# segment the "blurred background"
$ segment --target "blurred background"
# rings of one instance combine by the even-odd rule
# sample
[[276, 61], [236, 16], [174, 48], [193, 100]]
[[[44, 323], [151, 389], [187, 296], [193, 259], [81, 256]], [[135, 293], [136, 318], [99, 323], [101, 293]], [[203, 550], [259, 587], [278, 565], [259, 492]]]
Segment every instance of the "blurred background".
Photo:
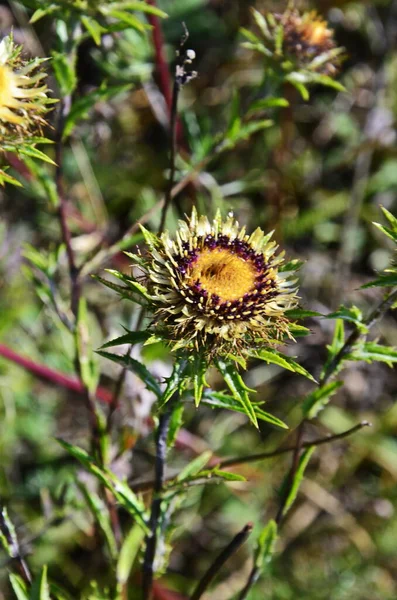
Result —
[[[346, 55], [339, 77], [347, 92], [315, 87], [306, 103], [294, 88], [285, 90], [291, 107], [275, 109], [275, 126], [257, 133], [208, 163], [176, 199], [167, 219], [171, 231], [194, 204], [211, 217], [218, 207], [225, 213], [233, 209], [241, 224], [271, 230], [289, 257], [305, 260], [300, 277], [301, 305], [324, 314], [354, 303], [367, 314], [382, 298], [382, 289], [358, 289], [393, 260], [393, 246], [371, 223], [383, 219], [379, 206], [396, 211], [397, 171], [396, 121], [397, 111], [397, 1], [358, 2], [321, 0], [303, 7], [315, 9], [327, 19]], [[42, 284], [28, 267], [22, 253], [29, 243], [44, 257], [53, 256], [60, 239], [56, 210], [22, 164], [16, 162], [14, 172], [24, 177], [24, 188], [8, 187], [0, 190], [0, 498], [7, 506], [33, 570], [48, 562], [53, 579], [65, 586], [73, 597], [101, 599], [100, 589], [106, 586], [109, 568], [93, 533], [93, 523], [75, 482], [85, 477], [54, 441], [56, 436], [87, 446], [87, 415], [79, 393], [61, 385], [59, 374], [73, 376], [73, 339], [58, 318]], [[350, 363], [343, 375], [345, 385], [307, 431], [308, 438], [341, 431], [367, 418], [373, 425], [344, 441], [322, 446], [315, 453], [297, 501], [284, 526], [274, 562], [250, 595], [251, 600], [345, 600], [390, 600], [397, 597], [397, 438], [397, 374], [385, 364]], [[79, 98], [103, 84], [132, 86], [111, 98], [99, 100], [74, 132], [64, 154], [69, 218], [76, 254], [89, 265], [87, 276], [112, 266], [129, 272], [129, 260], [119, 252], [89, 263], [97, 249], [108, 250], [144, 216], [147, 226], [156, 230], [160, 220], [159, 202], [166, 188], [168, 161], [168, 117], [151, 35], [130, 30], [105, 37], [100, 48], [88, 39], [78, 56]], [[188, 44], [196, 53], [197, 78], [184, 88], [180, 99], [179, 176], [204, 157], [213, 140], [227, 128], [235, 89], [244, 100], [262, 80], [261, 57], [241, 48], [239, 28], [251, 26], [250, 7], [282, 11], [282, 2], [235, 0], [159, 0], [157, 5], [170, 15], [161, 23], [165, 56], [172, 68], [185, 22], [190, 34]], [[291, 463], [288, 456], [235, 467], [249, 482], [192, 487], [177, 514], [169, 573], [162, 580], [167, 587], [186, 595], [217, 553], [246, 522], [263, 523], [276, 512], [278, 488]], [[186, 410], [186, 443], [168, 459], [174, 470], [207, 447], [219, 456], [236, 456], [276, 448], [285, 435], [263, 424], [259, 435], [243, 416], [203, 406]], [[147, 421], [153, 399], [132, 375], [128, 375], [115, 428], [114, 470], [132, 479], [150, 478], [153, 467], [153, 440]], [[293, 427], [300, 419], [300, 399], [313, 388], [310, 382], [272, 366], [252, 364], [246, 380], [273, 413]], [[137, 323], [133, 306], [88, 277], [85, 286], [90, 312], [90, 331], [95, 349]], [[1, 35], [11, 32], [32, 56], [48, 56], [53, 48], [54, 31], [51, 17], [29, 26], [30, 11], [22, 3], [2, 1], [0, 8]], [[307, 319], [311, 334], [285, 350], [318, 377], [332, 336], [333, 320]], [[210, 598], [229, 600], [242, 588], [252, 565], [249, 541], [222, 571]], [[146, 350], [143, 358], [159, 379], [170, 374], [170, 359], [163, 347]], [[397, 346], [397, 322], [391, 314], [374, 328], [373, 336]], [[60, 308], [67, 297], [66, 260], [61, 249], [55, 280]], [[101, 386], [110, 391], [119, 375], [116, 366], [103, 359]], [[0, 599], [13, 598], [7, 586], [7, 557], [0, 552]], [[137, 235], [128, 246], [132, 251], [141, 241]], [[90, 586], [90, 580], [98, 581], [97, 591]], [[52, 77], [49, 86], [58, 94]], [[214, 387], [221, 383], [209, 375]]]

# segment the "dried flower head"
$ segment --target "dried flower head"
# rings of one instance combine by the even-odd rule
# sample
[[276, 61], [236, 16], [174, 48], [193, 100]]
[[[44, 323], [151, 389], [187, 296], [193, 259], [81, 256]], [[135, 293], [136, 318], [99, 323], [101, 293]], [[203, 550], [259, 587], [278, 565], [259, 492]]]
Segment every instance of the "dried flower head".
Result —
[[11, 35], [0, 40], [0, 140], [10, 142], [40, 134], [42, 128], [45, 123], [44, 115], [48, 109], [47, 87], [42, 81], [47, 75], [39, 69], [44, 59], [37, 59], [26, 60], [21, 57], [22, 48], [15, 45]]
[[293, 83], [294, 71], [298, 76], [295, 81], [306, 83], [315, 82], [333, 86], [333, 77], [337, 74], [342, 60], [343, 48], [337, 47], [332, 30], [329, 27], [327, 22], [314, 11], [306, 12], [301, 12], [294, 7], [289, 7], [282, 13], [271, 13], [263, 14], [257, 10], [252, 9], [253, 17], [260, 32], [260, 36], [243, 28], [242, 33], [248, 40], [242, 46], [259, 52], [267, 57], [269, 61], [285, 72], [292, 75], [291, 79], [286, 78]]
[[266, 235], [259, 227], [250, 236], [231, 215], [223, 221], [219, 212], [211, 223], [206, 216], [198, 217], [194, 209], [189, 221], [180, 221], [179, 229], [173, 239], [167, 232], [158, 237], [145, 232], [150, 248], [149, 253], [138, 261], [143, 271], [142, 283], [146, 286], [150, 303], [155, 316], [154, 325], [175, 348], [204, 350], [210, 358], [231, 353], [245, 353], [248, 349], [276, 343], [286, 336], [292, 337], [289, 330], [290, 323], [284, 312], [296, 306], [297, 300], [295, 281], [291, 280], [291, 273], [283, 271], [283, 253], [276, 254], [277, 247], [275, 242], [270, 241], [271, 234]]
[[334, 38], [333, 30], [328, 27], [328, 23], [314, 11], [304, 13], [300, 14], [298, 10], [294, 9], [288, 10], [283, 14], [279, 15], [275, 15], [277, 22], [281, 23], [283, 30], [284, 47], [288, 54], [297, 59], [300, 65], [304, 66], [310, 64], [315, 58], [328, 55], [329, 60], [320, 61], [318, 66], [317, 71], [327, 75], [336, 75], [341, 60], [332, 54], [337, 48]]

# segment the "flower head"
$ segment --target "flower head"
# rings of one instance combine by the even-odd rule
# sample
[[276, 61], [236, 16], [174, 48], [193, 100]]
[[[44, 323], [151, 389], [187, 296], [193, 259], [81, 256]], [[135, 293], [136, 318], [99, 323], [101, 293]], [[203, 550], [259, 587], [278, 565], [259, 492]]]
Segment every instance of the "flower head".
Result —
[[0, 140], [12, 143], [21, 139], [25, 139], [38, 134], [45, 123], [44, 117], [49, 101], [47, 97], [48, 88], [42, 81], [46, 74], [39, 69], [43, 59], [37, 59], [26, 60], [21, 57], [22, 48], [15, 45], [11, 36], [7, 36], [0, 41]]
[[319, 63], [317, 71], [327, 75], [335, 75], [338, 69], [340, 61], [337, 57], [332, 55], [337, 48], [335, 43], [333, 31], [328, 27], [328, 23], [314, 11], [312, 11], [300, 14], [298, 10], [295, 9], [291, 10], [287, 10], [284, 14], [276, 15], [276, 20], [283, 26], [284, 44], [285, 50], [302, 65], [307, 65], [317, 57], [328, 55], [329, 59]]
[[151, 306], [155, 316], [154, 325], [175, 348], [205, 350], [210, 357], [236, 353], [244, 354], [250, 348], [276, 343], [286, 336], [292, 337], [289, 331], [289, 322], [284, 313], [297, 305], [296, 287], [288, 272], [283, 272], [283, 253], [276, 254], [277, 247], [275, 242], [270, 241], [271, 234], [267, 235], [258, 227], [250, 236], [230, 214], [224, 221], [218, 213], [211, 223], [206, 216], [199, 217], [194, 209], [189, 221], [180, 221], [178, 230], [174, 238], [165, 232], [159, 237], [146, 235], [150, 248], [149, 253], [139, 261]]

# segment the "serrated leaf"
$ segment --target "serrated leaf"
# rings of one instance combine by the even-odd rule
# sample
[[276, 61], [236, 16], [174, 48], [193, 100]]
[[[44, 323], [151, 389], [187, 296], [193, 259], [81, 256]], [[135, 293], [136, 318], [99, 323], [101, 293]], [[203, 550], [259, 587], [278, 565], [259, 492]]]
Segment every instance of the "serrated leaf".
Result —
[[105, 269], [105, 271], [122, 281], [127, 285], [131, 292], [136, 292], [147, 300], [151, 301], [151, 297], [147, 291], [147, 288], [133, 279], [133, 277], [128, 276], [116, 270], [112, 269]]
[[374, 342], [365, 342], [356, 347], [351, 353], [346, 356], [346, 359], [351, 360], [360, 360], [368, 362], [377, 361], [386, 363], [390, 366], [397, 362], [397, 349], [393, 347], [389, 347], [378, 344]]
[[134, 524], [126, 537], [121, 548], [117, 563], [116, 572], [117, 580], [119, 584], [124, 585], [128, 580], [134, 562], [137, 557], [144, 538], [144, 531], [139, 527]]
[[357, 306], [345, 307], [342, 305], [338, 310], [325, 316], [329, 319], [342, 319], [354, 323], [357, 328], [359, 328], [362, 333], [368, 333], [368, 328], [363, 322], [363, 315], [361, 310]]
[[234, 365], [226, 363], [218, 358], [215, 362], [217, 368], [223, 377], [233, 396], [241, 405], [244, 410], [244, 412], [249, 418], [254, 425], [258, 428], [258, 423], [254, 408], [250, 400], [248, 393], [249, 391], [253, 392], [256, 390], [252, 390], [246, 386], [240, 375], [237, 371]]
[[152, 334], [148, 331], [128, 331], [128, 333], [124, 335], [114, 339], [107, 342], [102, 346], [100, 350], [108, 348], [126, 344], [132, 345], [146, 342]]
[[[202, 402], [207, 405], [218, 408], [235, 411], [245, 415], [247, 413], [240, 403], [233, 397], [223, 393], [210, 391], [203, 397]], [[276, 417], [264, 411], [258, 406], [252, 402], [253, 409], [257, 418], [257, 419], [265, 421], [272, 425], [286, 429], [289, 427], [282, 421]]]
[[47, 155], [33, 146], [26, 146], [22, 145], [18, 150], [18, 155], [26, 156], [31, 158], [35, 158], [55, 166], [55, 162]]
[[193, 358], [192, 364], [193, 376], [192, 374], [195, 405], [197, 408], [200, 403], [206, 383], [205, 377], [207, 369], [207, 362], [201, 353], [196, 353]]
[[[312, 446], [305, 449], [300, 458], [298, 466], [294, 475], [294, 478], [290, 487], [285, 504], [283, 510], [283, 516], [285, 516], [291, 507], [295, 500], [297, 496], [301, 482], [302, 482], [306, 468], [315, 449], [316, 448]], [[287, 476], [286, 480], [284, 485], [287, 485], [289, 477]]]
[[47, 578], [47, 568], [48, 567], [44, 566], [41, 572], [34, 582], [30, 593], [29, 600], [51, 600], [50, 597], [49, 588]]
[[163, 406], [171, 399], [173, 395], [177, 392], [181, 395], [184, 387], [186, 385], [185, 374], [187, 366], [187, 362], [184, 360], [177, 359], [174, 364], [173, 370], [171, 374], [167, 379], [166, 387], [162, 395], [161, 400], [161, 406]]
[[271, 559], [277, 539], [278, 532], [278, 528], [276, 523], [274, 520], [270, 520], [260, 534], [258, 540], [256, 548], [254, 557], [255, 565], [258, 569], [262, 569]]
[[336, 381], [327, 384], [319, 388], [307, 396], [304, 401], [302, 406], [302, 410], [304, 415], [306, 419], [312, 419], [316, 417], [318, 413], [327, 405], [330, 399], [343, 384], [343, 381]]
[[273, 349], [262, 349], [257, 353], [251, 355], [254, 357], [264, 361], [268, 363], [272, 363], [277, 365], [290, 371], [297, 373], [306, 377], [315, 383], [316, 381], [310, 373], [290, 357], [279, 352]]
[[97, 275], [92, 275], [92, 278], [98, 281], [110, 289], [120, 294], [122, 298], [130, 300], [139, 303], [139, 300], [133, 294], [135, 293], [131, 289], [121, 286], [103, 278]]
[[159, 384], [155, 378], [149, 371], [146, 366], [130, 356], [126, 355], [118, 355], [102, 351], [96, 351], [99, 355], [125, 367], [137, 375], [145, 384], [148, 390], [152, 391], [158, 399], [162, 399], [162, 393]]
[[252, 14], [257, 25], [264, 37], [268, 39], [268, 40], [272, 40], [272, 35], [271, 33], [265, 16], [262, 15], [258, 10], [254, 9], [252, 9]]
[[17, 600], [29, 600], [27, 592], [26, 584], [20, 576], [14, 574], [10, 574], [9, 577], [11, 586], [16, 596]]

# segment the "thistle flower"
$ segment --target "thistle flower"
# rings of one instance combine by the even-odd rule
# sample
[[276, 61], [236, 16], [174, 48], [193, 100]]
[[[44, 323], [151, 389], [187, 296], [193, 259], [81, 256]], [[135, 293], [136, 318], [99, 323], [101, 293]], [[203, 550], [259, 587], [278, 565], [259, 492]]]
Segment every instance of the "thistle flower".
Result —
[[280, 23], [283, 27], [284, 47], [287, 53], [292, 57], [296, 59], [301, 66], [306, 66], [312, 63], [313, 59], [322, 56], [324, 60], [319, 61], [316, 71], [323, 74], [331, 76], [336, 74], [340, 65], [340, 49], [337, 48], [334, 38], [333, 30], [328, 27], [328, 23], [314, 11], [312, 11], [300, 14], [298, 10], [288, 10], [283, 14], [279, 15], [275, 15], [276, 21]]
[[45, 122], [44, 115], [47, 109], [47, 105], [50, 101], [47, 97], [48, 87], [41, 82], [46, 75], [39, 68], [44, 59], [37, 59], [26, 60], [21, 57], [22, 48], [15, 45], [11, 36], [7, 36], [0, 41], [0, 139], [2, 143], [7, 142], [14, 143], [39, 134]]
[[144, 231], [150, 249], [147, 255], [137, 260], [143, 272], [141, 281], [146, 287], [151, 310], [155, 313], [153, 327], [166, 338], [174, 349], [193, 349], [204, 352], [210, 359], [232, 353], [245, 355], [249, 349], [280, 342], [285, 336], [292, 337], [285, 312], [297, 305], [296, 286], [289, 273], [283, 271], [283, 253], [276, 255], [277, 245], [258, 227], [250, 236], [238, 223], [231, 214], [223, 221], [219, 212], [211, 223], [206, 216], [199, 217], [194, 209], [189, 220], [179, 222], [179, 229], [173, 239], [166, 231], [159, 238]]
[[256, 24], [260, 31], [260, 37], [249, 30], [242, 28], [242, 33], [249, 40], [242, 45], [250, 49], [258, 51], [270, 59], [270, 64], [293, 76], [290, 80], [292, 84], [297, 73], [296, 81], [306, 83], [314, 82], [341, 87], [337, 84], [333, 85], [333, 78], [337, 73], [340, 66], [343, 49], [336, 45], [332, 29], [330, 29], [327, 22], [314, 11], [302, 13], [293, 7], [289, 7], [282, 13], [269, 13], [265, 15], [254, 9], [252, 11]]

